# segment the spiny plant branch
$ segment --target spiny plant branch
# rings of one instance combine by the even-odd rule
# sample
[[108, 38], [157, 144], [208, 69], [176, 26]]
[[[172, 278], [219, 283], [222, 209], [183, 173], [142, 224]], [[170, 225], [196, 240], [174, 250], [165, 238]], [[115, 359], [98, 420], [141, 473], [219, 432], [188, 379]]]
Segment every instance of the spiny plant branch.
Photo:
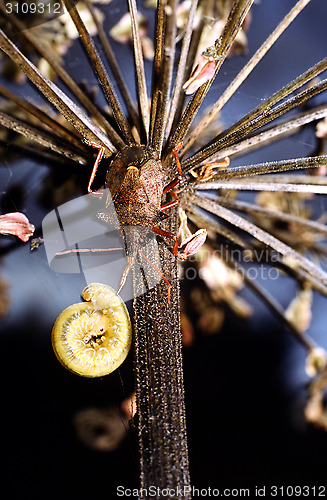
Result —
[[294, 118], [292, 118], [279, 122], [278, 125], [271, 127], [265, 127], [265, 131], [257, 133], [250, 134], [249, 138], [240, 141], [233, 145], [224, 147], [221, 151], [213, 154], [210, 161], [217, 161], [223, 159], [227, 156], [230, 157], [234, 157], [257, 149], [276, 140], [286, 137], [299, 131], [299, 128], [304, 125], [327, 116], [327, 105], [323, 105], [308, 111], [301, 113]]
[[[119, 88], [134, 126], [139, 131], [140, 126], [139, 119], [138, 115], [134, 107], [130, 93], [121, 72], [113, 50], [111, 46], [102, 24], [98, 17], [94, 8], [90, 0], [83, 0], [85, 1], [94, 21], [97, 28], [98, 35], [103, 47], [108, 61], [111, 69], [116, 80], [118, 88]], [[103, 116], [100, 112], [101, 117]]]
[[29, 139], [34, 140], [41, 145], [50, 149], [64, 156], [69, 159], [81, 164], [85, 163], [85, 158], [82, 154], [81, 148], [74, 148], [70, 143], [65, 141], [62, 137], [54, 136], [54, 134], [43, 130], [39, 127], [33, 126], [6, 113], [0, 111], [0, 123], [7, 128], [21, 134]]
[[229, 50], [234, 40], [242, 25], [246, 15], [251, 7], [253, 0], [240, 0], [234, 3], [233, 7], [226, 24], [222, 35], [219, 41], [215, 58], [216, 63], [214, 76], [208, 82], [203, 84], [194, 94], [188, 104], [185, 110], [178, 126], [168, 141], [169, 146], [167, 151], [165, 153], [165, 157], [177, 146], [182, 142], [197, 112], [212, 84], [218, 72], [226, 58]]
[[152, 92], [150, 116], [150, 143], [155, 150], [158, 151], [158, 145], [155, 144], [155, 127], [160, 96], [161, 76], [161, 70], [164, 58], [165, 22], [165, 10], [166, 2], [163, 0], [158, 0], [156, 26], [156, 38], [155, 53], [152, 72]]
[[33, 104], [27, 102], [19, 98], [7, 89], [0, 84], [0, 95], [4, 96], [10, 101], [16, 104], [20, 108], [26, 112], [28, 117], [33, 116], [38, 119], [38, 125], [46, 131], [50, 130], [55, 132], [58, 136], [70, 142], [75, 146], [80, 149], [82, 144], [78, 135], [74, 129], [69, 129], [63, 125], [55, 121], [51, 116], [40, 109]]
[[190, 195], [190, 202], [221, 218], [226, 221], [253, 236], [258, 240], [280, 253], [282, 255], [292, 259], [295, 265], [306, 272], [325, 286], [327, 286], [327, 274], [322, 270], [316, 266], [309, 260], [273, 236], [239, 215], [221, 206], [214, 201], [202, 198], [198, 196]]
[[178, 68], [172, 93], [171, 100], [166, 128], [165, 139], [169, 136], [174, 119], [176, 117], [178, 104], [180, 97], [183, 95], [180, 91], [184, 82], [186, 81], [186, 69], [187, 61], [193, 28], [194, 20], [198, 3], [198, 0], [192, 0], [191, 6], [186, 26], [182, 44], [181, 52], [178, 65]]
[[87, 142], [95, 142], [103, 146], [106, 152], [108, 157], [115, 151], [116, 151], [110, 140], [88, 117], [81, 108], [80, 108], [52, 82], [41, 74], [37, 68], [30, 62], [8, 38], [2, 30], [0, 30], [0, 48], [14, 61], [45, 96], [65, 117], [76, 129]]
[[[255, 177], [259, 175], [292, 170], [313, 168], [327, 165], [327, 156], [319, 156], [317, 157], [311, 157], [294, 159], [268, 162], [258, 164], [233, 167], [223, 171], [219, 172], [211, 177], [209, 181], [192, 183], [192, 187], [200, 190], [205, 189], [219, 189], [218, 184], [221, 182], [224, 188], [228, 188], [230, 179], [254, 176], [253, 182], [265, 182], [269, 178], [266, 176], [262, 179]], [[310, 182], [310, 177], [305, 178]], [[224, 182], [228, 180], [228, 184]], [[215, 188], [213, 184], [217, 185]], [[284, 176], [283, 179], [287, 179]]]
[[62, 66], [57, 57], [48, 50], [31, 31], [26, 29], [23, 23], [13, 14], [9, 16], [3, 0], [0, 0], [0, 7], [1, 13], [5, 15], [9, 22], [13, 24], [20, 33], [49, 64], [67, 86], [71, 90], [73, 94], [87, 110], [105, 130], [109, 135], [113, 145], [112, 149], [115, 150], [114, 146], [118, 147], [122, 147], [124, 143], [113, 127], [108, 122], [103, 115], [77, 84], [74, 80]]
[[301, 92], [295, 96], [290, 98], [285, 102], [277, 104], [274, 108], [271, 109], [272, 103], [267, 101], [258, 107], [264, 106], [265, 110], [259, 112], [257, 108], [252, 112], [248, 114], [246, 118], [241, 120], [239, 124], [240, 128], [230, 127], [234, 130], [229, 132], [226, 131], [215, 139], [211, 144], [202, 149], [182, 163], [184, 173], [186, 173], [197, 164], [211, 157], [217, 152], [228, 146], [231, 146], [259, 128], [305, 102], [309, 99], [322, 92], [327, 89], [327, 79], [320, 82]]
[[64, 0], [65, 5], [78, 31], [85, 50], [95, 72], [104, 94], [114, 114], [116, 121], [127, 144], [133, 144], [135, 141], [130, 126], [125, 117], [122, 109], [117, 97], [111, 81], [103, 63], [99, 55], [92, 38], [89, 34], [77, 10], [73, 1], [69, 0]]
[[133, 33], [133, 41], [137, 88], [137, 92], [139, 103], [140, 115], [142, 122], [142, 129], [146, 142], [148, 141], [149, 125], [149, 110], [145, 74], [143, 57], [137, 16], [137, 8], [135, 0], [128, 0], [129, 9]]
[[206, 116], [201, 119], [199, 123], [185, 141], [182, 154], [186, 152], [191, 147], [198, 136], [217, 116], [220, 111], [261, 60], [296, 17], [311, 0], [299, 0], [292, 10], [287, 14], [276, 28], [263, 43], [244, 67], [240, 71], [221, 96], [213, 106], [209, 113], [206, 113]]

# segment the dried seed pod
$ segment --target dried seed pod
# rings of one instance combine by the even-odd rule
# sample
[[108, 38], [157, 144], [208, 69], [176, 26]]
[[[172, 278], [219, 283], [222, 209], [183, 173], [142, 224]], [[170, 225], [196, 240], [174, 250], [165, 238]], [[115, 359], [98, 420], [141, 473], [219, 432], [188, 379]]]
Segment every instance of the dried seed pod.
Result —
[[52, 329], [52, 343], [54, 351], [59, 361], [69, 370], [81, 376], [88, 377], [98, 377], [106, 375], [118, 368], [126, 358], [130, 348], [132, 336], [132, 329], [128, 311], [124, 303], [111, 287], [98, 283], [93, 283], [85, 288], [82, 293], [82, 297], [86, 302], [74, 304], [66, 308], [57, 319]]

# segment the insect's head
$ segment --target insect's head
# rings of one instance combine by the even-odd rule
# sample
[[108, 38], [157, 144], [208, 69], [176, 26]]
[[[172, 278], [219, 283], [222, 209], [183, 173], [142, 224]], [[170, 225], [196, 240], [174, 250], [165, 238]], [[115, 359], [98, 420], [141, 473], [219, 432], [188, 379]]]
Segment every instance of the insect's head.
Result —
[[128, 168], [135, 168], [139, 169], [147, 160], [152, 159], [158, 159], [157, 155], [153, 149], [148, 146], [142, 145], [130, 145], [125, 147], [117, 154], [117, 158], [121, 158], [120, 159], [123, 165]]

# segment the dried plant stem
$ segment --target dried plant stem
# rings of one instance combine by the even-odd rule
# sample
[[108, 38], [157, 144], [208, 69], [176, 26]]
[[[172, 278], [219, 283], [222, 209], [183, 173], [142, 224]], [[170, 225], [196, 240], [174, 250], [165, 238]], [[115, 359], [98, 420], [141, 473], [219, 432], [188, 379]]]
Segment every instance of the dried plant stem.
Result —
[[[140, 449], [141, 489], [154, 485], [158, 488], [183, 488], [190, 485], [184, 400], [180, 326], [179, 321], [179, 284], [176, 259], [163, 246], [160, 250], [162, 271], [171, 284], [171, 303], [167, 304], [167, 284], [162, 282], [143, 296], [137, 297], [134, 301], [134, 327], [135, 349], [136, 393], [137, 398], [139, 439]], [[170, 217], [165, 229], [176, 233], [178, 220], [176, 212], [174, 216]], [[137, 290], [140, 280], [134, 275], [134, 285]], [[142, 498], [148, 498], [143, 493]], [[159, 499], [161, 495], [153, 497]], [[190, 499], [189, 495], [184, 498]]]
[[246, 213], [256, 218], [258, 215], [276, 221], [280, 221], [299, 226], [303, 231], [307, 230], [311, 230], [324, 235], [327, 236], [327, 226], [318, 222], [312, 221], [299, 216], [294, 215], [277, 210], [273, 210], [262, 207], [259, 205], [252, 203], [245, 202], [237, 200], [232, 200], [227, 197], [217, 196], [213, 196], [215, 201], [220, 204]]
[[81, 164], [85, 164], [85, 156], [82, 155], [82, 151], [75, 148], [70, 144], [52, 133], [44, 131], [39, 128], [29, 124], [10, 115], [0, 111], [0, 124], [11, 130], [13, 130], [28, 138], [37, 142], [41, 145], [50, 149], [64, 156], [69, 159]]
[[64, 0], [65, 5], [77, 29], [87, 55], [91, 62], [93, 70], [95, 71], [104, 94], [108, 102], [111, 107], [117, 123], [127, 144], [133, 144], [135, 141], [130, 126], [125, 117], [108, 74], [95, 46], [92, 38], [88, 32], [75, 6], [74, 1], [70, 0]]
[[221, 37], [219, 45], [217, 49], [215, 73], [212, 79], [201, 86], [193, 95], [187, 106], [177, 127], [169, 141], [169, 146], [166, 155], [170, 153], [178, 144], [182, 142], [198, 110], [202, 103], [214, 80], [214, 79], [223, 63], [234, 40], [241, 27], [246, 15], [251, 7], [253, 0], [239, 0], [235, 2], [226, 24], [225, 28]]
[[65, 117], [68, 121], [72, 123], [74, 127], [80, 134], [86, 142], [94, 142], [104, 147], [106, 157], [110, 156], [115, 149], [110, 141], [100, 128], [95, 125], [81, 109], [52, 82], [41, 74], [38, 70], [19, 50], [8, 38], [2, 30], [0, 30], [0, 47], [21, 69], [36, 86], [47, 98]]
[[155, 54], [153, 63], [152, 78], [152, 93], [150, 117], [150, 143], [155, 148], [155, 140], [154, 136], [155, 130], [155, 125], [160, 95], [161, 77], [162, 79], [161, 70], [164, 54], [164, 47], [165, 9], [166, 4], [164, 0], [158, 0], [157, 13], [156, 39]]
[[[189, 201], [186, 207], [189, 219], [193, 221], [198, 227], [206, 226], [209, 231], [214, 235], [216, 233], [223, 236], [237, 245], [244, 249], [253, 249], [258, 248], [258, 243], [246, 241], [233, 231], [223, 226], [214, 218], [203, 217], [202, 212], [198, 207], [190, 202]], [[300, 283], [304, 283], [309, 282], [314, 289], [327, 297], [327, 286], [322, 283], [320, 279], [318, 279], [306, 271], [297, 266], [291, 267], [281, 260], [277, 261], [275, 257], [271, 265], [277, 267], [296, 279]]]
[[0, 0], [0, 9], [2, 13], [6, 15], [9, 21], [19, 30], [21, 34], [49, 64], [55, 72], [62, 80], [72, 92], [73, 94], [85, 108], [108, 133], [112, 142], [112, 149], [114, 152], [116, 146], [123, 146], [124, 143], [113, 127], [108, 122], [103, 115], [72, 78], [62, 66], [58, 60], [58, 58], [47, 49], [32, 32], [32, 30], [27, 30], [21, 21], [13, 14], [8, 14], [2, 0]]
[[327, 274], [316, 266], [309, 260], [273, 236], [247, 220], [240, 216], [212, 201], [199, 197], [191, 196], [191, 202], [193, 201], [200, 207], [214, 214], [242, 230], [255, 237], [255, 238], [281, 254], [292, 260], [293, 264], [311, 275], [316, 279], [326, 286], [327, 284]]
[[[250, 278], [246, 273], [242, 273], [245, 284], [251, 288], [256, 295], [260, 297], [263, 301], [274, 314], [286, 327], [307, 350], [313, 349], [314, 345], [313, 341], [307, 336], [303, 332], [299, 332], [291, 321], [286, 317], [284, 308], [281, 305], [272, 295], [255, 280]], [[221, 256], [227, 266], [238, 272], [242, 271], [239, 264], [234, 259], [232, 252], [227, 247], [222, 250]], [[221, 248], [219, 250], [221, 253]]]
[[309, 111], [299, 114], [297, 117], [286, 120], [273, 127], [269, 127], [263, 132], [252, 135], [247, 139], [245, 139], [231, 146], [228, 146], [210, 157], [210, 161], [217, 161], [226, 157], [237, 156], [243, 153], [255, 150], [264, 145], [269, 144], [275, 140], [281, 139], [282, 137], [286, 137], [298, 131], [300, 127], [313, 121], [318, 120], [327, 116], [327, 106], [323, 105]]
[[94, 7], [90, 0], [86, 0], [87, 5], [97, 29], [99, 38], [101, 42], [105, 52], [106, 56], [119, 88], [122, 96], [124, 100], [129, 114], [133, 123], [138, 131], [140, 127], [139, 119], [138, 115], [134, 107], [130, 93], [122, 75], [114, 53], [111, 46], [108, 38], [102, 24], [98, 18]]
[[236, 245], [243, 249], [249, 249], [249, 243], [244, 240], [240, 235], [228, 228], [224, 225], [220, 224], [217, 220], [211, 220], [200, 215], [198, 212], [192, 211], [192, 205], [186, 205], [188, 219], [194, 223], [198, 227], [206, 227], [209, 234], [212, 233], [214, 239], [218, 235], [223, 237], [229, 242], [231, 242]]
[[145, 75], [144, 66], [144, 62], [138, 24], [136, 0], [128, 0], [129, 10], [130, 14], [133, 34], [133, 41], [137, 88], [137, 92], [139, 103], [140, 115], [142, 119], [143, 129], [143, 134], [145, 131], [146, 139], [148, 139], [149, 127], [149, 110]]
[[74, 129], [69, 129], [59, 123], [58, 123], [42, 110], [38, 108], [34, 105], [23, 100], [17, 97], [4, 87], [0, 85], [0, 94], [19, 106], [23, 110], [26, 112], [28, 117], [33, 116], [37, 118], [39, 122], [38, 126], [43, 128], [45, 132], [53, 132], [60, 137], [68, 141], [75, 146], [81, 150], [81, 142], [80, 138]]
[[[165, 125], [168, 117], [169, 103], [169, 96], [171, 85], [175, 51], [176, 29], [176, 8], [177, 4], [176, 0], [168, 0], [166, 7], [164, 11], [164, 16], [159, 16], [159, 9], [158, 12], [158, 23], [160, 22], [162, 26], [156, 26], [160, 35], [156, 48], [156, 55], [154, 65], [155, 70], [159, 72], [160, 77], [154, 77], [154, 94], [155, 98], [151, 113], [151, 145], [160, 155], [163, 144], [165, 129]], [[159, 41], [163, 46], [158, 47]], [[158, 62], [156, 59], [158, 56]]]
[[171, 102], [169, 110], [169, 114], [166, 126], [166, 139], [169, 134], [175, 117], [179, 99], [180, 99], [181, 89], [183, 84], [185, 80], [185, 75], [187, 58], [192, 34], [193, 26], [195, 15], [198, 3], [198, 0], [192, 0], [191, 6], [188, 19], [185, 30], [178, 67], [173, 90], [172, 93]]
[[[194, 166], [207, 159], [227, 147], [237, 143], [242, 139], [259, 128], [289, 111], [295, 107], [302, 104], [327, 88], [327, 79], [325, 79], [284, 102], [276, 105], [272, 110], [269, 104], [264, 113], [258, 113], [257, 108], [244, 119], [245, 125], [240, 125], [240, 128], [233, 126], [233, 131], [229, 133], [230, 129], [219, 136], [208, 146], [202, 149], [183, 163], [183, 171], [186, 172], [195, 167]], [[324, 62], [327, 66], [327, 58]]]
[[211, 109], [192, 132], [184, 144], [183, 151], [186, 152], [191, 147], [198, 136], [217, 116], [219, 112], [257, 65], [290, 24], [311, 0], [299, 0], [293, 8], [283, 19], [277, 27], [263, 43], [253, 56], [237, 75]]
[[[203, 0], [201, 3], [202, 15], [198, 26], [194, 28], [191, 39], [187, 56], [184, 74], [183, 83], [190, 77], [198, 49], [201, 36], [206, 25], [208, 21], [208, 16], [215, 0]], [[176, 129], [176, 127], [180, 120], [183, 112], [183, 108], [185, 100], [186, 95], [184, 91], [180, 91], [182, 87], [179, 87], [178, 91], [178, 95], [176, 109], [174, 117], [170, 132]]]
[[[211, 178], [210, 181], [204, 182], [193, 183], [192, 186], [198, 189], [217, 189], [217, 187], [213, 188], [213, 184], [214, 184], [236, 178], [253, 176], [253, 182], [266, 182], [271, 179], [266, 176], [263, 178], [256, 176], [263, 174], [271, 174], [269, 173], [300, 169], [315, 168], [322, 166], [327, 166], [327, 156], [319, 156], [315, 157], [310, 157], [268, 162], [257, 164], [243, 166], [233, 167], [218, 173]], [[314, 183], [315, 178], [306, 177], [308, 183]], [[287, 182], [285, 177], [281, 177], [282, 181], [280, 182]], [[297, 178], [295, 177], [295, 183]]]
[[[308, 176], [306, 175], [288, 173], [284, 175], [272, 174], [262, 177], [255, 178], [256, 183], [261, 181], [265, 182], [284, 183], [304, 184], [313, 185], [311, 184], [318, 185], [327, 186], [327, 178], [324, 176]], [[321, 157], [324, 161], [327, 157]], [[326, 165], [323, 162], [322, 165]]]
[[157, 110], [157, 114], [154, 135], [154, 143], [157, 145], [156, 150], [161, 153], [165, 136], [166, 125], [168, 117], [169, 107], [170, 101], [169, 96], [171, 85], [175, 55], [176, 33], [176, 16], [177, 0], [169, 0], [167, 4], [166, 15], [166, 20], [165, 41], [163, 62], [162, 71], [162, 80], [159, 103]]
[[240, 181], [227, 181], [208, 183], [206, 189], [219, 189], [253, 191], [287, 192], [300, 193], [304, 193], [327, 194], [327, 186], [312, 185], [306, 184], [302, 185], [282, 183], [277, 184], [273, 182], [253, 182], [238, 180]]
[[251, 279], [244, 272], [244, 281], [263, 301], [269, 308], [277, 318], [279, 318], [286, 327], [296, 338], [308, 351], [312, 349], [315, 345], [313, 341], [303, 333], [301, 333], [295, 329], [293, 324], [289, 321], [285, 315], [285, 311], [279, 302], [265, 289], [257, 282]]

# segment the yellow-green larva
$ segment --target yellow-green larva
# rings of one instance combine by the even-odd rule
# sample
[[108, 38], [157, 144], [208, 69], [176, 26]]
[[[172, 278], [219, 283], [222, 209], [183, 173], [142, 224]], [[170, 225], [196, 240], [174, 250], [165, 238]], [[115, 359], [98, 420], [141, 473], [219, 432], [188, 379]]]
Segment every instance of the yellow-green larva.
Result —
[[69, 370], [81, 376], [88, 377], [99, 377], [109, 374], [119, 367], [125, 359], [130, 349], [132, 338], [132, 329], [129, 314], [124, 302], [111, 287], [98, 283], [92, 283], [83, 290], [82, 297], [86, 302], [74, 304], [68, 307], [59, 315], [52, 329], [52, 343], [54, 351], [59, 361]]

